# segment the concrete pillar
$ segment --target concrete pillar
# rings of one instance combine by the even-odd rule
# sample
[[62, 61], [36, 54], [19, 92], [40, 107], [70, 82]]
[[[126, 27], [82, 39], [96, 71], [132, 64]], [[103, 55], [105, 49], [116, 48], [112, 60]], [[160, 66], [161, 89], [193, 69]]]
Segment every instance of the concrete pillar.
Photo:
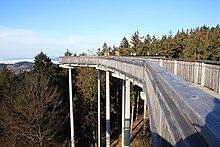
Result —
[[201, 80], [201, 86], [204, 86], [205, 84], [205, 63], [202, 62], [202, 67]]
[[126, 97], [125, 112], [125, 124], [124, 128], [125, 126], [124, 139], [125, 137], [124, 146], [126, 147], [130, 147], [130, 81], [128, 80], [126, 80]]
[[74, 132], [74, 122], [73, 113], [73, 109], [72, 94], [72, 77], [71, 68], [69, 68], [69, 92], [70, 106], [70, 118], [71, 132], [71, 147], [75, 147], [75, 143]]
[[100, 98], [101, 94], [101, 81], [100, 74], [100, 70], [98, 70], [98, 147], [101, 147], [102, 146], [101, 139], [101, 102]]
[[107, 71], [106, 74], [106, 147], [110, 147], [110, 88], [109, 75], [109, 71]]
[[175, 60], [174, 63], [174, 74], [177, 75], [177, 60]]
[[163, 65], [163, 61], [164, 60], [160, 59], [160, 64], [161, 68]]
[[198, 84], [198, 75], [199, 67], [199, 63], [197, 62], [195, 62], [194, 67], [194, 83], [197, 84]]
[[125, 82], [123, 79], [122, 88], [122, 147], [124, 147], [124, 131], [125, 127], [124, 129], [125, 119]]

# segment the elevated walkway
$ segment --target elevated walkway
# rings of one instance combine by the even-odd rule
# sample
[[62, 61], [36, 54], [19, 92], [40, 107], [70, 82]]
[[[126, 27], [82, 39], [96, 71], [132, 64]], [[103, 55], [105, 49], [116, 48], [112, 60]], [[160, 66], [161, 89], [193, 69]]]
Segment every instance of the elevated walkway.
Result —
[[[143, 88], [144, 95], [144, 99], [147, 104], [149, 115], [150, 128], [152, 133], [153, 145], [156, 146], [209, 146], [220, 146], [220, 100], [214, 96], [187, 82], [185, 80], [207, 87], [218, 93], [220, 93], [219, 63], [215, 62], [201, 61], [191, 61], [163, 59], [144, 58], [122, 57], [95, 57], [86, 56], [82, 57], [60, 57], [60, 63], [62, 67], [71, 68], [75, 66], [81, 66], [92, 67], [106, 71], [107, 78], [111, 74], [126, 81], [126, 106], [127, 112], [130, 112], [130, 95], [129, 87], [131, 82]], [[125, 126], [126, 136], [130, 138], [130, 130], [129, 125], [130, 117], [128, 113], [125, 113]], [[106, 96], [106, 102], [110, 107], [108, 93]], [[130, 146], [130, 140], [125, 140], [126, 146]], [[109, 125], [110, 121], [109, 119], [105, 125]], [[109, 89], [105, 90], [109, 92]]]

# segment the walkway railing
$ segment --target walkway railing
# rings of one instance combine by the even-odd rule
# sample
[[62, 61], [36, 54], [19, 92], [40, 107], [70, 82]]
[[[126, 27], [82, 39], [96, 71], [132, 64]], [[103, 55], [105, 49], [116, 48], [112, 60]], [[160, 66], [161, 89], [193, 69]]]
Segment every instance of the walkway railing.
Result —
[[190, 60], [185, 60], [177, 59], [179, 60], [172, 59], [168, 59], [165, 58], [161, 59], [153, 59], [151, 60], [157, 63], [161, 66], [172, 72], [177, 75], [188, 81], [197, 84], [201, 84], [199, 85], [204, 86], [214, 91], [219, 94], [220, 94], [220, 62], [216, 61], [212, 61], [196, 60], [198, 61]]

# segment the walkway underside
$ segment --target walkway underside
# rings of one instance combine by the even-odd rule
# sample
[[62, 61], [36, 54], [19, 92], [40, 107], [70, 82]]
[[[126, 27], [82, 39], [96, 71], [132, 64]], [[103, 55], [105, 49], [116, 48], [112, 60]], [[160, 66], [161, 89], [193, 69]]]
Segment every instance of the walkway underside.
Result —
[[85, 66], [92, 67], [112, 73], [112, 76], [126, 79], [143, 88], [148, 110], [153, 142], [154, 146], [196, 146], [220, 146], [220, 100], [212, 96], [165, 69], [161, 67], [156, 63], [148, 60], [150, 59], [126, 57], [92, 57], [88, 56], [74, 57], [67, 57], [60, 57], [60, 64], [64, 67]]

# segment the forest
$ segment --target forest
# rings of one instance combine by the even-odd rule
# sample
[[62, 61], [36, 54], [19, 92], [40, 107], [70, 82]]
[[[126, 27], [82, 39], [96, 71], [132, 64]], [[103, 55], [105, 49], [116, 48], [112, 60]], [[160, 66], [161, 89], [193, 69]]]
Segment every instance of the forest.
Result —
[[[42, 52], [35, 56], [33, 67], [30, 71], [15, 73], [5, 67], [0, 71], [0, 146], [70, 146], [70, 132], [69, 109], [69, 95], [68, 70], [60, 68], [59, 65], [53, 64], [50, 58]], [[94, 146], [97, 142], [97, 90], [98, 85], [97, 80], [97, 70], [90, 68], [76, 68], [72, 70], [73, 78], [73, 99], [75, 142], [77, 146]], [[122, 83], [115, 79], [111, 78], [111, 118], [118, 121], [112, 124], [112, 128], [117, 127], [121, 125], [118, 115], [119, 115], [119, 106], [117, 101], [121, 91], [121, 85]], [[102, 72], [101, 81], [102, 79], [101, 97], [102, 101], [101, 105], [102, 109], [103, 134], [105, 127], [105, 114], [105, 74]], [[64, 56], [72, 56], [71, 52], [67, 51]], [[113, 134], [119, 134], [120, 130], [119, 129]]]
[[132, 55], [141, 56], [149, 55], [154, 56], [154, 55], [165, 56], [168, 58], [177, 58], [195, 60], [209, 60], [220, 61], [220, 28], [219, 24], [214, 27], [210, 27], [212, 28], [206, 26], [198, 27], [194, 29], [187, 29], [186, 31], [182, 30], [178, 30], [174, 36], [170, 31], [169, 35], [164, 35], [160, 38], [157, 38], [155, 35], [151, 36], [148, 34], [145, 36], [141, 36], [137, 30], [131, 37], [129, 41], [125, 36], [121, 41], [120, 45], [118, 47], [114, 46], [108, 46], [106, 42], [103, 45], [101, 49], [98, 49], [98, 55], [104, 55], [105, 52], [109, 52], [110, 55], [117, 55], [128, 56]]
[[[5, 67], [0, 72], [0, 146], [70, 146], [69, 98], [68, 87], [68, 70], [59, 67], [59, 65], [54, 64], [48, 56], [41, 51], [35, 58], [31, 71], [26, 71], [15, 73]], [[121, 40], [120, 46], [109, 47], [106, 42], [101, 49], [98, 49], [97, 55], [102, 56], [107, 52], [109, 55], [134, 56], [149, 56], [154, 55], [165, 56], [168, 58], [178, 58], [196, 60], [211, 60], [220, 61], [220, 30], [219, 25], [210, 28], [205, 26], [193, 29], [179, 31], [173, 36], [171, 32], [168, 36], [164, 35], [159, 39], [154, 36], [146, 35], [146, 37], [140, 36], [138, 31], [131, 36], [130, 41], [125, 37]], [[97, 70], [92, 68], [82, 68], [78, 67], [73, 69], [73, 104], [75, 132], [75, 141], [77, 146], [95, 146], [97, 139], [97, 84]], [[111, 119], [115, 121], [111, 125], [113, 135], [112, 136], [113, 139], [118, 137], [120, 133], [121, 122], [120, 117], [121, 109], [120, 104], [122, 81], [110, 77], [111, 109]], [[105, 128], [105, 72], [101, 73], [101, 97], [102, 123], [103, 135]], [[131, 101], [132, 111], [138, 96], [138, 92], [142, 89], [132, 85], [131, 88]], [[72, 56], [73, 54], [67, 50], [64, 55], [67, 56]]]

